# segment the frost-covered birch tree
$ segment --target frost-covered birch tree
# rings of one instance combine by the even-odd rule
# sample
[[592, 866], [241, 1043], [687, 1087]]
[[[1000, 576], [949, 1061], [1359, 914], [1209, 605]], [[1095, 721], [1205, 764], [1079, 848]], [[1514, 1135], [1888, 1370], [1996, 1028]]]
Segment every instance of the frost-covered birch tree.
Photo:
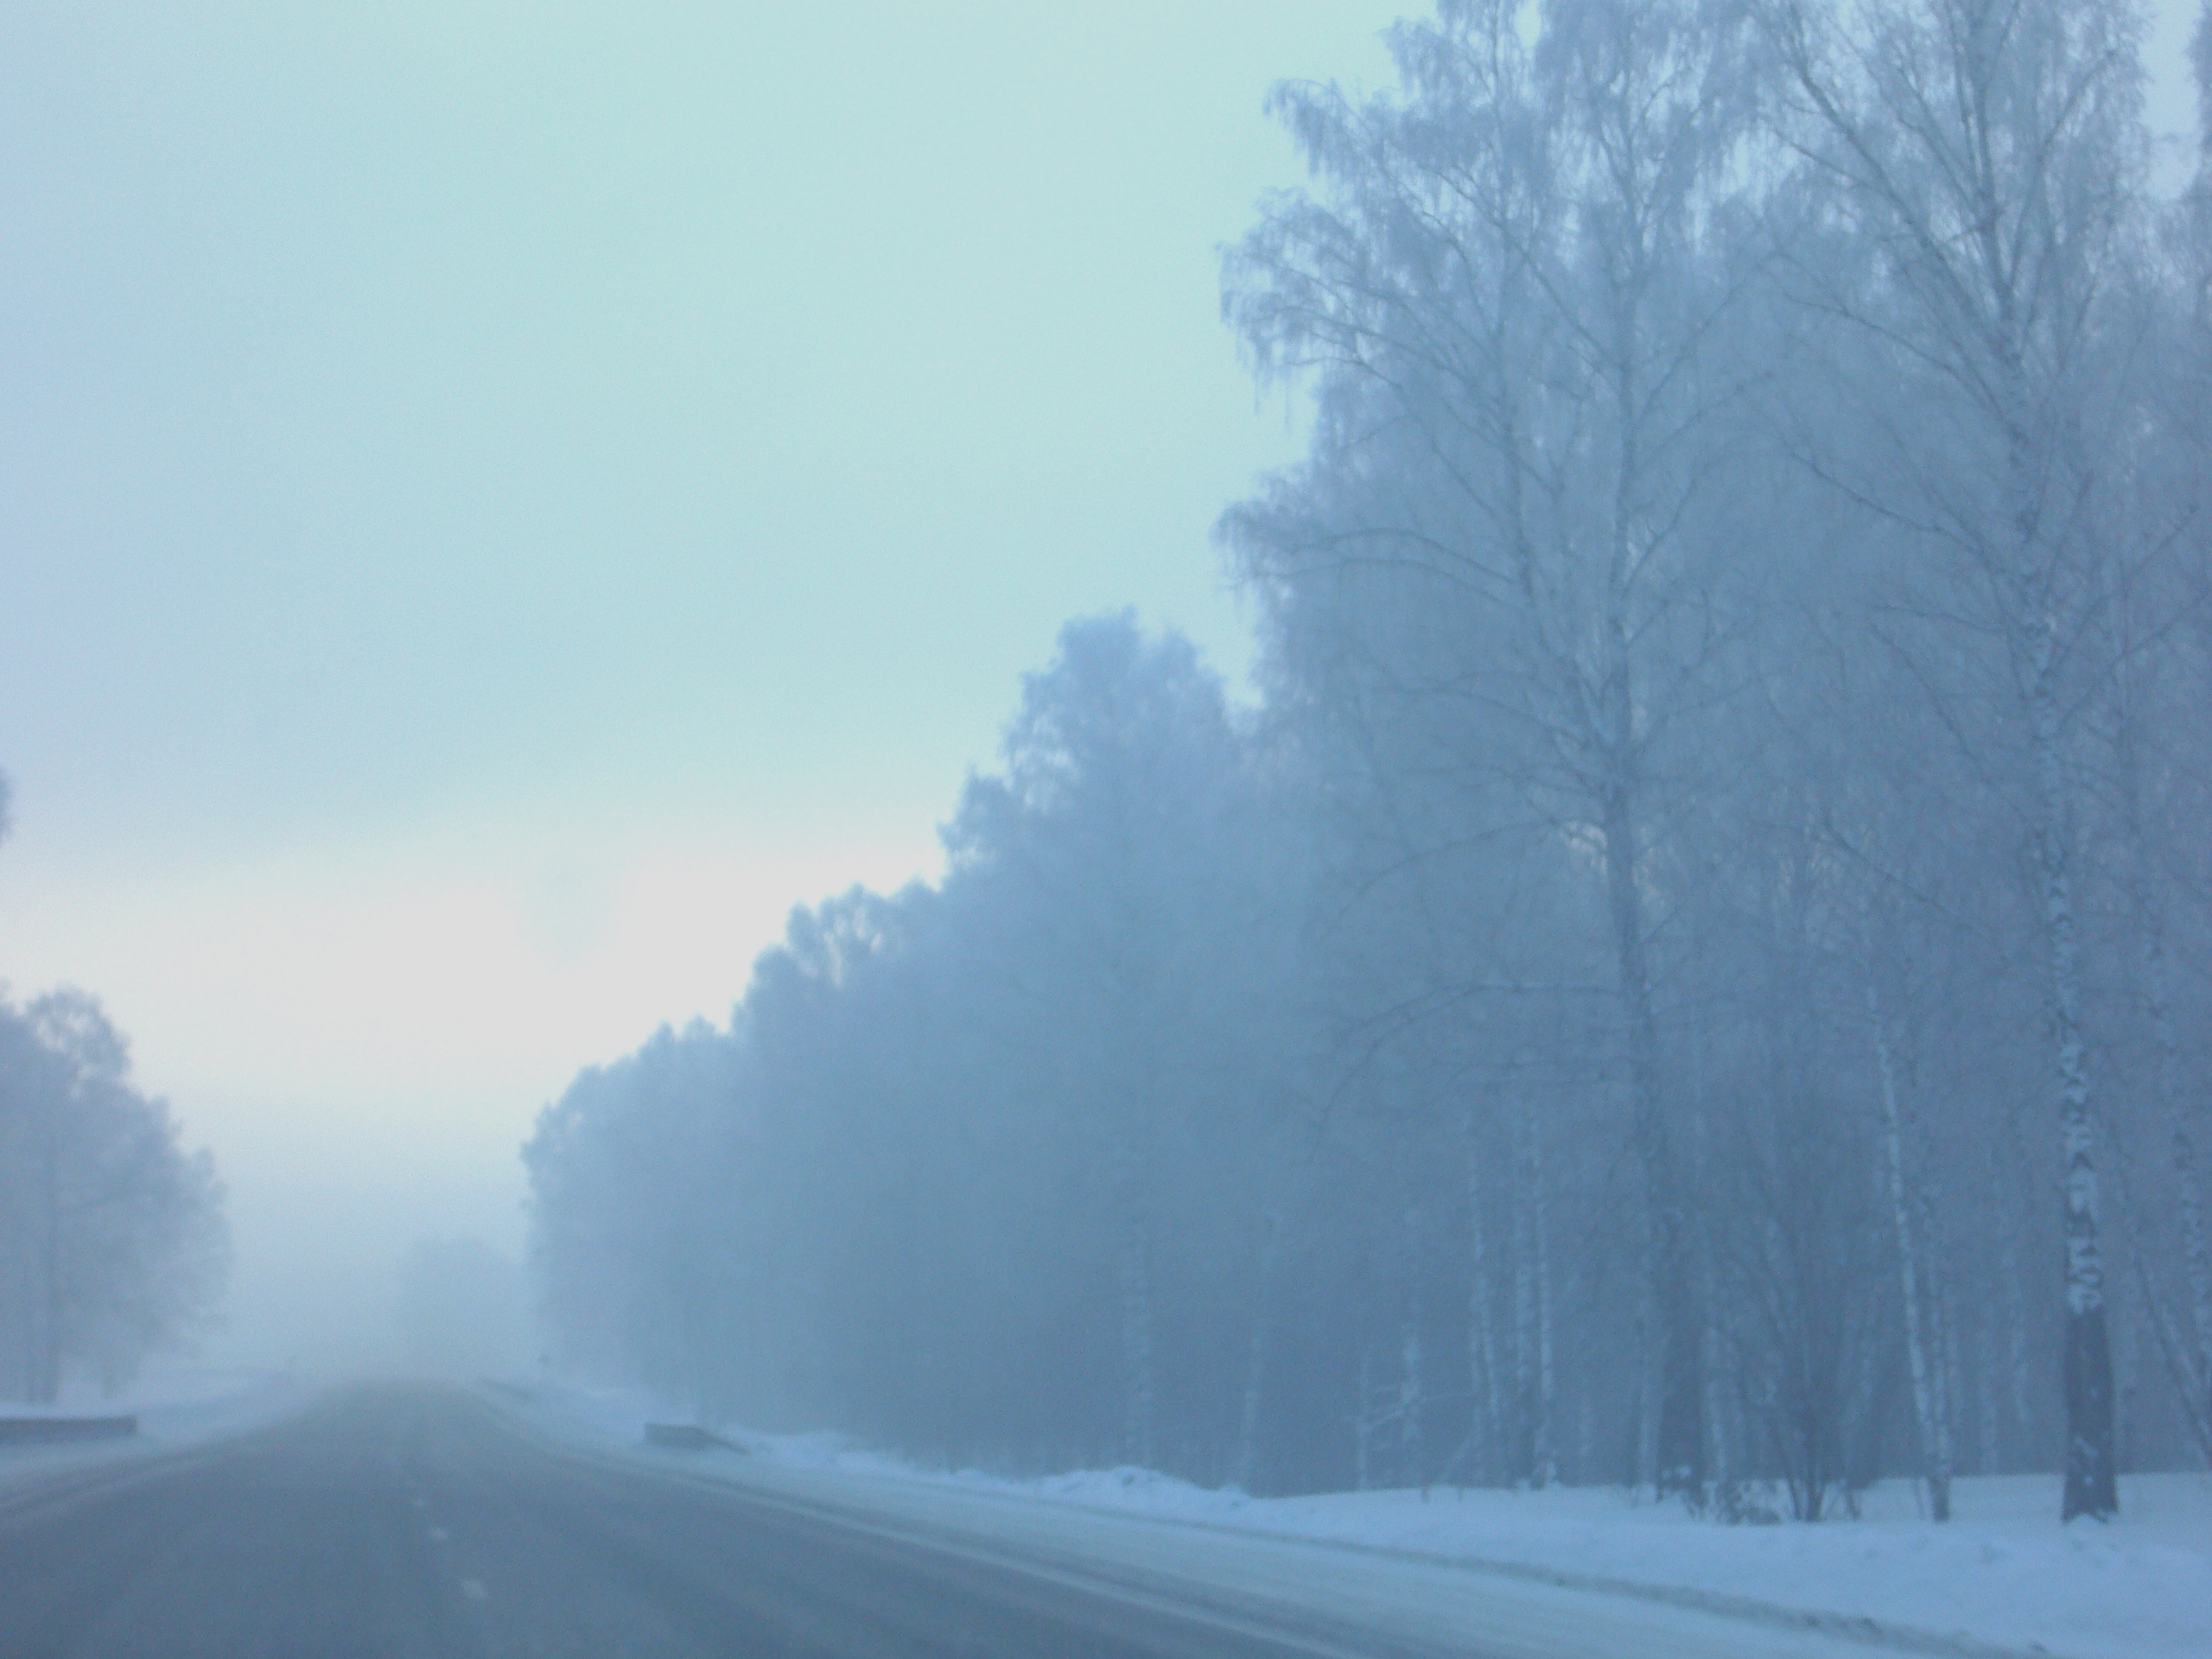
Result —
[[1842, 224], [1871, 255], [1854, 289], [1807, 268], [1807, 302], [1858, 329], [1868, 370], [1859, 388], [1880, 433], [1868, 467], [1837, 469], [1837, 482], [1922, 547], [1949, 582], [1936, 606], [1997, 634], [2026, 738], [2026, 786], [2048, 977], [2052, 1065], [2065, 1163], [2067, 1515], [2114, 1511], [2111, 1370], [2097, 1198], [2095, 1119], [2084, 1022], [2075, 781], [2069, 727], [2091, 664], [2082, 660], [2096, 563], [2112, 554], [2103, 491], [2125, 417], [2113, 385], [2115, 307], [2140, 192], [2139, 17], [2114, 0], [1876, 0], [1841, 13], [1786, 0], [1764, 9], [1767, 38], [1783, 68], [1777, 84], [1780, 126]]
[[[1706, 1476], [1695, 1207], [1677, 1152], [1649, 940], [1656, 742], [1681, 717], [1728, 625], [1707, 529], [1728, 453], [1721, 429], [1734, 372], [1719, 341], [1738, 286], [1726, 245], [1747, 110], [1734, 35], [1721, 16], [1692, 4], [1560, 3], [1545, 7], [1534, 43], [1522, 35], [1522, 8], [1495, 0], [1446, 0], [1433, 22], [1402, 24], [1391, 37], [1403, 90], [1360, 105], [1335, 87], [1283, 87], [1275, 100], [1320, 184], [1316, 194], [1280, 197], [1229, 261], [1225, 305], [1263, 373], [1315, 378], [1324, 416], [1313, 461], [1224, 521], [1250, 576], [1288, 586], [1346, 569], [1395, 574], [1415, 592], [1484, 613], [1491, 637], [1427, 695], [1465, 700], [1516, 735], [1513, 753], [1459, 758], [1511, 777], [1537, 813], [1591, 855], [1609, 940], [1643, 1194], [1649, 1293], [1656, 1316], [1656, 1477], [1668, 1490], [1697, 1490]], [[1338, 478], [1363, 479], [1385, 446], [1414, 475], [1346, 499]]]

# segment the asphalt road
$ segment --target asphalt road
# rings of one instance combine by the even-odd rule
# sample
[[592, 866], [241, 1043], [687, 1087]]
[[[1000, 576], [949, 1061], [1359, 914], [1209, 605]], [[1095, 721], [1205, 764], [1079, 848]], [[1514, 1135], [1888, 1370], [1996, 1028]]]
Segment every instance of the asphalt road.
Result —
[[772, 1478], [703, 1474], [683, 1455], [588, 1452], [546, 1438], [486, 1400], [462, 1389], [397, 1384], [351, 1389], [277, 1426], [200, 1449], [46, 1467], [0, 1482], [0, 1659], [659, 1659], [675, 1656], [1155, 1659], [1658, 1659], [1866, 1654], [1809, 1633], [1433, 1567], [1102, 1517], [1058, 1515], [1050, 1528], [1020, 1506], [918, 1504]]
[[1247, 1656], [1405, 1651], [1340, 1632], [1268, 1627], [1265, 1610], [1175, 1604], [1135, 1585], [1023, 1565], [868, 1527], [860, 1519], [685, 1475], [673, 1457], [669, 1467], [575, 1452], [536, 1440], [467, 1391], [392, 1384], [353, 1389], [276, 1427], [198, 1452], [99, 1467], [0, 1495], [0, 1654], [10, 1659], [409, 1659], [482, 1655], [617, 1659], [669, 1656]]

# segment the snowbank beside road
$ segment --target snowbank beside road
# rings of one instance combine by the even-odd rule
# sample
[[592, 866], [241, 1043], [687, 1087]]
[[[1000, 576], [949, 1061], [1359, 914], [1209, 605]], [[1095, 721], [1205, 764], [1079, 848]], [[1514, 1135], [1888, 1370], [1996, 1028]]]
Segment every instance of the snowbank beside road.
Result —
[[1955, 1520], [1940, 1527], [1922, 1519], [1911, 1483], [1890, 1482], [1866, 1494], [1860, 1519], [1732, 1528], [1693, 1519], [1676, 1506], [1634, 1502], [1617, 1489], [1556, 1489], [1542, 1492], [1382, 1492], [1262, 1500], [1191, 1488], [1141, 1471], [1089, 1471], [1026, 1484], [1040, 1497], [1395, 1551], [1538, 1569], [1567, 1581], [1607, 1580], [1814, 1611], [1994, 1646], [2099, 1659], [2200, 1656], [2212, 1649], [2212, 1478], [2195, 1474], [2122, 1477], [2120, 1521], [2058, 1527], [2056, 1477], [1969, 1478], [1955, 1485]]
[[[1955, 1487], [1955, 1520], [1941, 1527], [1921, 1519], [1911, 1484], [1890, 1482], [1865, 1495], [1859, 1520], [1725, 1527], [1604, 1487], [1522, 1492], [1389, 1491], [1269, 1499], [1205, 1489], [1143, 1470], [1086, 1471], [1030, 1481], [921, 1470], [832, 1436], [731, 1435], [753, 1455], [707, 1454], [690, 1466], [739, 1478], [828, 1480], [849, 1501], [895, 1497], [907, 1512], [932, 1494], [1019, 1501], [1021, 1527], [1050, 1529], [1052, 1510], [1113, 1514], [1521, 1573], [1568, 1584], [1700, 1606], [1785, 1609], [1819, 1614], [1828, 1629], [1861, 1621], [1964, 1651], [1999, 1649], [2092, 1659], [2195, 1659], [2212, 1647], [2212, 1476], [2123, 1476], [2120, 1521], [2058, 1528], [2056, 1477], [1968, 1478]], [[544, 1383], [535, 1388], [531, 1416], [567, 1437], [606, 1446], [640, 1447], [645, 1422], [669, 1414], [651, 1397]]]
[[2093, 1659], [2197, 1659], [2212, 1649], [2212, 1477], [2189, 1474], [2122, 1477], [2120, 1521], [2056, 1525], [2056, 1477], [1967, 1478], [1955, 1484], [1955, 1519], [1941, 1527], [1922, 1519], [1911, 1483], [1889, 1482], [1866, 1494], [1860, 1520], [1726, 1527], [1607, 1488], [1554, 1489], [1541, 1492], [1400, 1491], [1268, 1499], [1200, 1488], [1141, 1470], [1089, 1471], [1020, 1483], [964, 1473], [933, 1477], [812, 1440], [766, 1445], [772, 1459], [797, 1465], [1020, 1495], [1045, 1502], [1467, 1563], [1528, 1569], [1557, 1582], [1606, 1590], [1659, 1592], [1662, 1599], [1723, 1610], [1738, 1602], [1815, 1612], [1974, 1645]]
[[55, 1403], [33, 1406], [10, 1402], [0, 1407], [0, 1414], [13, 1417], [132, 1416], [137, 1420], [137, 1433], [124, 1439], [55, 1444], [30, 1443], [0, 1446], [0, 1480], [92, 1459], [109, 1460], [157, 1450], [178, 1449], [241, 1433], [281, 1417], [313, 1397], [313, 1385], [285, 1374], [226, 1370], [180, 1365], [150, 1370], [129, 1386], [111, 1395], [80, 1379], [73, 1379]]

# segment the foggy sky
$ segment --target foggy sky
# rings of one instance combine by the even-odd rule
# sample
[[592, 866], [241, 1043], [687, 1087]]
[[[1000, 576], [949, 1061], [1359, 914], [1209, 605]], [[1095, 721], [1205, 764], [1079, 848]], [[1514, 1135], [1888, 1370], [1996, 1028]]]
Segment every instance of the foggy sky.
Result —
[[[16, 782], [17, 836], [0, 851], [0, 975], [21, 993], [68, 981], [97, 990], [231, 1181], [238, 1255], [230, 1356], [375, 1357], [393, 1263], [415, 1236], [468, 1230], [518, 1247], [517, 1141], [575, 1068], [695, 1012], [721, 1017], [791, 902], [933, 868], [934, 829], [1065, 616], [1128, 603], [1187, 631], [1233, 675], [1249, 649], [1205, 536], [1219, 507], [1300, 445], [1282, 406], [1258, 407], [1217, 314], [1216, 251], [1296, 168], [1259, 103], [1282, 76], [1382, 78], [1382, 0], [1223, 0], [1181, 4], [715, 7], [14, 5], [0, 30], [0, 763]], [[2186, 120], [2177, 63], [2190, 9], [2171, 5], [2158, 42], [2161, 126]]]

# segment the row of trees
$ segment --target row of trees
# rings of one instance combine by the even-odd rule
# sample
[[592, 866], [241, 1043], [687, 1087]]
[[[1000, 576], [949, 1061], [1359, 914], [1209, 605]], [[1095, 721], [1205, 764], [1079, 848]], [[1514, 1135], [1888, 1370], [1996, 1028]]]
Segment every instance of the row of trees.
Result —
[[2114, 0], [1872, 0], [1845, 10], [1780, 0], [1451, 0], [1392, 35], [1401, 86], [1366, 101], [1313, 86], [1276, 94], [1313, 183], [1271, 200], [1227, 264], [1224, 309], [1261, 370], [1313, 394], [1311, 452], [1224, 518], [1224, 544], [1262, 609], [1263, 706], [1236, 715], [1185, 646], [1114, 620], [1071, 626], [1008, 731], [1004, 775], [969, 783], [940, 885], [800, 912], [727, 1030], [666, 1034], [550, 1108], [529, 1150], [548, 1308], [571, 1352], [739, 1414], [827, 1420], [917, 1449], [1021, 1464], [1113, 1455], [1246, 1484], [1629, 1478], [1731, 1509], [1770, 1479], [1808, 1517], [1885, 1470], [1918, 1472], [1940, 1516], [1953, 1472], [2063, 1466], [2065, 1515], [2112, 1513], [2120, 1465], [2212, 1457], [2212, 1279], [2196, 1164], [2212, 1076], [2212, 582], [2202, 495], [2212, 375], [2212, 187], [2168, 205], [2148, 192], [2138, 13]]
[[1218, 684], [1180, 639], [1146, 639], [1126, 617], [1070, 626], [1054, 666], [1028, 682], [1002, 776], [971, 781], [947, 833], [947, 877], [886, 897], [858, 891], [793, 917], [786, 945], [765, 956], [729, 1031], [664, 1032], [632, 1058], [579, 1077], [525, 1148], [535, 1193], [535, 1255], [553, 1328], [567, 1358], [633, 1373], [728, 1415], [839, 1424], [894, 1444], [1010, 1463], [1112, 1456], [1192, 1467], [1236, 1432], [1236, 1401], [1218, 1379], [1241, 1371], [1269, 1183], [1255, 1179], [1281, 1134], [1300, 916], [1294, 869]]
[[[50, 1403], [72, 1370], [85, 1372], [110, 1389], [127, 1381], [147, 1355], [186, 1340], [204, 1324], [222, 1287], [228, 1260], [221, 1189], [207, 1152], [185, 1153], [168, 1106], [132, 1086], [127, 1045], [92, 998], [79, 990], [60, 990], [19, 1006], [0, 997], [0, 1396]], [[7, 782], [0, 776], [0, 836], [6, 831]]]

